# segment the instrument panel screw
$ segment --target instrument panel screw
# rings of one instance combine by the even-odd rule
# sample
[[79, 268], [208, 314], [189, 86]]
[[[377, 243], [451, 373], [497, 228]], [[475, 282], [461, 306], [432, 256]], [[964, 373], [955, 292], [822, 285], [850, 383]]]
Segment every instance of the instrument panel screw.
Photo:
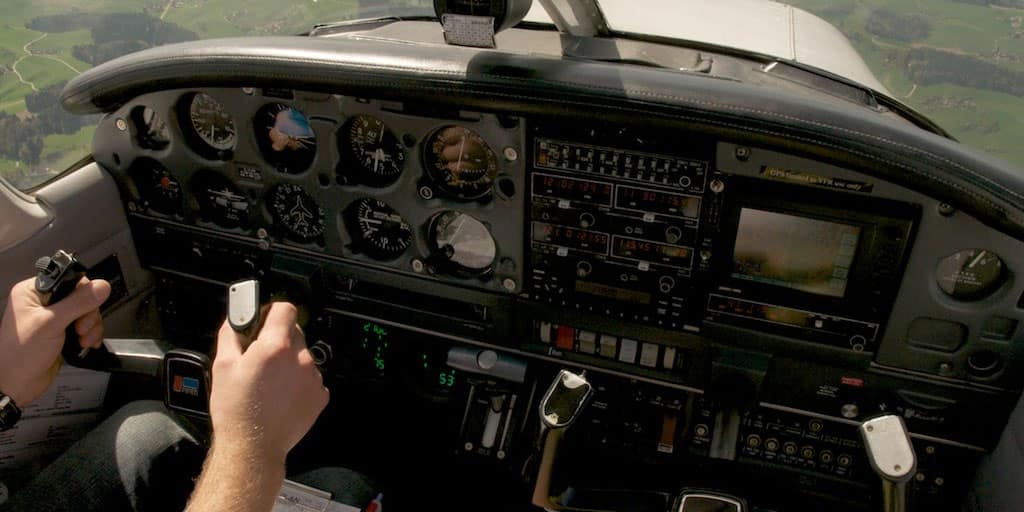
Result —
[[261, 250], [269, 250], [270, 248], [270, 244], [268, 240], [264, 239], [258, 241], [258, 248]]
[[413, 259], [411, 263], [413, 271], [421, 274], [425, 269], [425, 265], [423, 261], [419, 259]]
[[418, 191], [421, 198], [428, 200], [432, 199], [434, 195], [433, 190], [428, 186], [421, 186]]
[[247, 95], [253, 95], [255, 91], [256, 90], [252, 87], [242, 87], [242, 92]]
[[937, 486], [943, 486], [944, 484], [944, 478], [940, 477], [936, 477], [934, 480], [934, 484]]
[[944, 362], [939, 365], [939, 372], [942, 374], [948, 374], [952, 372], [953, 368], [951, 364], [947, 362]]
[[710, 184], [710, 190], [717, 194], [723, 192], [725, 188], [725, 184], [722, 180], [715, 178], [717, 179], [712, 180]]
[[740, 146], [735, 148], [735, 156], [738, 160], [742, 161], [746, 161], [750, 158], [751, 154], [751, 150], [746, 147]]
[[509, 162], [515, 162], [518, 158], [518, 153], [515, 148], [509, 146], [504, 148], [503, 152], [504, 156]]
[[516, 283], [513, 279], [509, 278], [507, 278], [503, 280], [502, 285], [505, 290], [512, 292], [510, 291], [515, 291], [516, 287]]
[[919, 482], [923, 482], [926, 478], [926, 475], [923, 473], [917, 473], [919, 474], [915, 475], [915, 480]]
[[128, 127], [127, 122], [122, 118], [118, 118], [115, 122], [116, 128], [121, 131], [126, 131]]
[[127, 203], [128, 210], [131, 212], [137, 212], [139, 209], [135, 202], [131, 201]]
[[259, 228], [257, 231], [257, 237], [260, 239], [264, 239], [268, 237], [268, 233], [266, 229], [264, 228]]
[[930, 446], [926, 446], [925, 451], [928, 455], [933, 455], [935, 452], [936, 451], [934, 446], [928, 445]]
[[497, 459], [501, 460], [505, 459], [506, 455], [505, 451], [503, 450], [498, 450], [496, 454]]
[[464, 449], [467, 451], [471, 451], [473, 448], [473, 443], [469, 442], [466, 442], [464, 445]]
[[956, 210], [953, 206], [947, 203], [940, 203], [937, 209], [939, 214], [946, 217], [950, 216], [954, 214]]

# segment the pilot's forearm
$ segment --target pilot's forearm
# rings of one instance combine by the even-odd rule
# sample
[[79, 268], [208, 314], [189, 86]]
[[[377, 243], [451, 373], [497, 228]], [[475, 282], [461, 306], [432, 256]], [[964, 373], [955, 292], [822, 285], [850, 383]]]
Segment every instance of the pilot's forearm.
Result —
[[271, 510], [285, 477], [284, 461], [268, 461], [241, 446], [221, 445], [214, 442], [205, 462], [203, 470], [187, 508], [187, 512], [212, 512], [241, 510], [258, 512]]

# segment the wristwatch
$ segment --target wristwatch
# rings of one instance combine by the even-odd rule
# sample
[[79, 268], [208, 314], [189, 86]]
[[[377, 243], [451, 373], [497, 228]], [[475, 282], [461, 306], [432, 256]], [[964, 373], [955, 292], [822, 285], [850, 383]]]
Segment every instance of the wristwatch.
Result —
[[14, 427], [21, 417], [22, 412], [10, 397], [0, 392], [0, 432], [8, 430]]

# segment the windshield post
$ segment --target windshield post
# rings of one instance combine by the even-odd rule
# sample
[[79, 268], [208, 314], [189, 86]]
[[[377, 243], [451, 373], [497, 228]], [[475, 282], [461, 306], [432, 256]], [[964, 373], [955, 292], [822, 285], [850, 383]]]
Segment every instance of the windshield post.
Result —
[[579, 37], [586, 37], [605, 36], [609, 34], [608, 25], [598, 5], [596, 0], [538, 0], [560, 32]]

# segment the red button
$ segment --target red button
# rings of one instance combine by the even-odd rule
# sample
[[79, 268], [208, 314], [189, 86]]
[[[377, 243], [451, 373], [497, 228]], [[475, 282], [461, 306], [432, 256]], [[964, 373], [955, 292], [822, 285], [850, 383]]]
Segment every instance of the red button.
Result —
[[575, 329], [564, 326], [560, 326], [557, 331], [556, 346], [560, 349], [568, 351], [574, 350], [575, 340]]

